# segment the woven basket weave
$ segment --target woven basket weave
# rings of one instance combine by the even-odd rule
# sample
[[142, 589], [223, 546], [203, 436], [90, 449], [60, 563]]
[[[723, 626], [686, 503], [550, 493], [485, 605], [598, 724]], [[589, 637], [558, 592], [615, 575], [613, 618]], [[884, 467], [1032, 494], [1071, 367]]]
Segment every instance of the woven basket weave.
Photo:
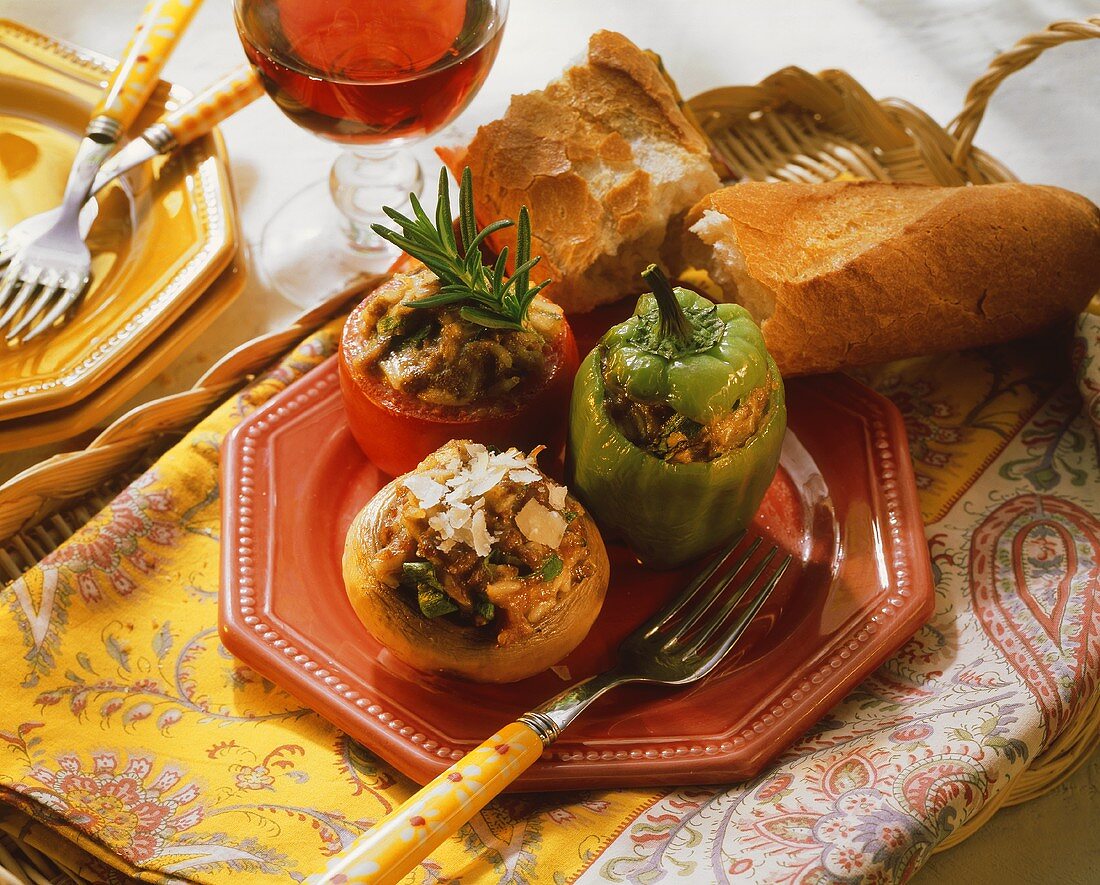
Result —
[[[847, 73], [831, 69], [815, 75], [795, 66], [782, 69], [755, 86], [716, 88], [691, 99], [683, 106], [711, 142], [715, 156], [725, 165], [726, 179], [819, 182], [845, 177], [952, 185], [978, 184], [1017, 180], [1003, 164], [972, 145], [991, 95], [1007, 76], [1033, 62], [1046, 48], [1100, 36], [1100, 15], [1080, 21], [1061, 21], [1025, 38], [993, 60], [985, 74], [972, 84], [961, 112], [945, 129], [919, 108], [901, 99], [876, 100]], [[82, 451], [58, 455], [32, 467], [0, 486], [0, 581], [11, 581], [70, 536], [132, 478], [209, 410], [304, 337], [345, 311], [379, 280], [362, 280], [298, 317], [288, 328], [259, 337], [226, 355], [189, 390], [142, 405], [116, 421]], [[1100, 744], [1100, 695], [1046, 749], [1018, 780], [943, 841], [936, 850], [948, 849], [974, 833], [1002, 806], [1027, 801], [1061, 784]], [[76, 872], [59, 868], [40, 853], [0, 833], [0, 883], [86, 882]]]
[[1007, 76], [1033, 62], [1046, 48], [1100, 36], [1100, 15], [1081, 21], [1061, 21], [1021, 40], [1012, 49], [996, 57], [985, 74], [971, 86], [960, 114], [944, 129], [918, 107], [900, 99], [875, 100], [860, 84], [841, 70], [826, 70], [816, 76], [796, 66], [782, 69], [755, 86], [718, 88], [692, 98], [687, 105], [734, 179], [810, 182], [831, 181], [839, 176], [945, 185], [979, 184], [1018, 180], [1003, 164], [973, 146], [973, 138], [995, 89]]

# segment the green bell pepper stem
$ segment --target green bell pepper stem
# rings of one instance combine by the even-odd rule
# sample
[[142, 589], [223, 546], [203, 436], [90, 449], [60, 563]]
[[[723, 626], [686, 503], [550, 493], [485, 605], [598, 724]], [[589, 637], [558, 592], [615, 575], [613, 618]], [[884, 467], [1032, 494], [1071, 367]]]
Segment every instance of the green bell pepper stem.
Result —
[[716, 305], [696, 293], [678, 287], [673, 293], [692, 326], [691, 340], [685, 343], [661, 335], [659, 309], [654, 295], [642, 295], [632, 317], [608, 331], [599, 344], [606, 349], [610, 375], [621, 389], [634, 399], [644, 402], [663, 402], [697, 423], [707, 424], [717, 416], [728, 413], [754, 389], [766, 383], [770, 360], [759, 329], [745, 309], [735, 304]]
[[650, 264], [641, 275], [650, 285], [660, 316], [659, 333], [661, 337], [674, 339], [681, 347], [687, 346], [693, 336], [694, 328], [677, 299], [676, 294], [669, 280], [655, 264]]

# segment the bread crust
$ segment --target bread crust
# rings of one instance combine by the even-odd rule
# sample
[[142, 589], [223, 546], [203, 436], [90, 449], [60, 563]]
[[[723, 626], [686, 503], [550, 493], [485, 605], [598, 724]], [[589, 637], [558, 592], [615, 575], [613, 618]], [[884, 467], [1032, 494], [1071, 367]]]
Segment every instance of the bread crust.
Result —
[[[964, 187], [948, 187], [872, 182], [849, 182], [811, 185], [747, 182], [718, 190], [695, 205], [684, 222], [689, 229], [710, 209], [730, 220], [747, 275], [775, 297], [770, 316], [757, 316], [770, 351], [784, 375], [811, 374], [922, 354], [1002, 342], [1035, 333], [1082, 310], [1100, 286], [1100, 210], [1084, 197], [1055, 187], [1009, 183]], [[685, 236], [685, 255], [709, 263], [712, 277], [731, 276], [730, 262], [688, 230]], [[737, 292], [725, 291], [726, 300], [737, 300]]]
[[[583, 312], [641, 287], [636, 274], [658, 256], [628, 260], [609, 277], [607, 267], [597, 268], [589, 280], [584, 275], [595, 265], [620, 253], [620, 246], [652, 231], [656, 202], [654, 182], [635, 155], [630, 140], [640, 136], [658, 143], [680, 162], [679, 177], [688, 182], [697, 177], [701, 183], [662, 218], [654, 249], [659, 249], [672, 216], [684, 213], [697, 198], [720, 184], [710, 165], [707, 144], [685, 117], [655, 62], [622, 34], [601, 30], [590, 38], [586, 62], [572, 67], [544, 90], [514, 96], [504, 117], [481, 127], [467, 148], [442, 149], [438, 152], [456, 176], [469, 164], [476, 184], [475, 209], [482, 224], [500, 218], [516, 218], [521, 205], [527, 204], [532, 214], [533, 253], [544, 257], [531, 273], [533, 281], [555, 280], [545, 294], [569, 312]], [[514, 255], [515, 231], [511, 228], [490, 239], [496, 252], [506, 245]]]

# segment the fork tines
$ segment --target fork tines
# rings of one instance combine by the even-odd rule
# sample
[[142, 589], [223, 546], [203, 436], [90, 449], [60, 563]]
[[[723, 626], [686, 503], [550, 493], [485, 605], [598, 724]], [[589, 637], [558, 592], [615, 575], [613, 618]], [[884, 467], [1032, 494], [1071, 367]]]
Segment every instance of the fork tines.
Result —
[[[8, 341], [15, 339], [37, 320], [37, 324], [23, 337], [24, 342], [36, 337], [48, 328], [74, 304], [82, 293], [89, 279], [86, 274], [82, 276], [69, 270], [61, 271], [52, 268], [42, 269], [13, 263], [7, 270], [0, 285], [0, 332], [11, 322], [15, 321], [6, 336]], [[37, 297], [32, 299], [37, 291]]]
[[[763, 539], [757, 536], [744, 544], [746, 533], [741, 532], [693, 579], [675, 601], [645, 626], [644, 638], [653, 639], [658, 633], [663, 640], [662, 650], [681, 657], [692, 656], [708, 659], [708, 669], [719, 661], [740, 638], [776, 587], [792, 561], [791, 555], [786, 555], [773, 567], [779, 551], [774, 544], [755, 558]], [[731, 592], [727, 592], [735, 580], [739, 582]], [[720, 570], [717, 580], [711, 581]]]

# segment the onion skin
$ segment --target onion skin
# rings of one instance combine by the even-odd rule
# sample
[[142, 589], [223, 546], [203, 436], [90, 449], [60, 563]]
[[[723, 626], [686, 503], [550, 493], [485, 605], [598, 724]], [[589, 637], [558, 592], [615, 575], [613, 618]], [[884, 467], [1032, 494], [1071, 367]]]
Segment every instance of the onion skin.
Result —
[[355, 518], [347, 534], [342, 564], [346, 592], [358, 616], [372, 635], [402, 661], [417, 670], [440, 671], [477, 682], [496, 683], [515, 682], [541, 672], [562, 660], [585, 638], [601, 609], [609, 580], [610, 566], [604, 543], [591, 517], [581, 508], [577, 517], [586, 535], [588, 555], [594, 573], [572, 588], [571, 593], [535, 627], [535, 631], [502, 647], [496, 644], [496, 632], [489, 628], [457, 625], [444, 617], [429, 620], [408, 604], [399, 588], [390, 588], [375, 579], [367, 564], [381, 545], [384, 513], [398, 494], [400, 477], [383, 487]]
[[359, 446], [378, 468], [392, 477], [414, 469], [424, 458], [452, 439], [466, 439], [503, 449], [513, 446], [526, 451], [543, 442], [553, 452], [559, 452], [564, 444], [566, 423], [573, 383], [579, 364], [577, 345], [567, 320], [563, 316], [556, 341], [550, 342], [553, 354], [549, 373], [537, 388], [512, 397], [505, 403], [486, 406], [436, 406], [393, 389], [379, 372], [360, 370], [360, 359], [364, 346], [359, 318], [374, 292], [348, 316], [341, 338], [339, 361], [339, 379], [348, 423]]

